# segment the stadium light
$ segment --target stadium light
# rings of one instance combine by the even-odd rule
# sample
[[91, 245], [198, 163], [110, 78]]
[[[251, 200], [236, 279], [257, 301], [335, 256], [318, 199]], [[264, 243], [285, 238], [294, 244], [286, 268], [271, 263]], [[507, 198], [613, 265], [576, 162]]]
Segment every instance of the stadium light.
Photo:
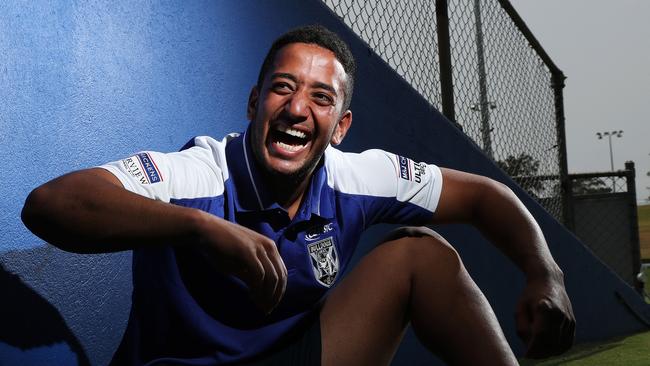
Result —
[[599, 139], [603, 139], [604, 135], [608, 137], [609, 145], [610, 159], [611, 171], [614, 171], [613, 155], [612, 142], [611, 143], [612, 137], [622, 137], [623, 133], [623, 130], [617, 130], [619, 131], [614, 131], [608, 132], [610, 131], [602, 132], [597, 132], [596, 134], [598, 138]]

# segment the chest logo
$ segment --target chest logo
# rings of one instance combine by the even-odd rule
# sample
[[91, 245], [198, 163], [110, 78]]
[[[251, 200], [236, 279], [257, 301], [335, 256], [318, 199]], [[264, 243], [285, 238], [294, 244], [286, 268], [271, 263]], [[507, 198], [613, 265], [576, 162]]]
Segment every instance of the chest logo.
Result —
[[305, 234], [305, 240], [308, 241], [313, 241], [317, 239], [323, 234], [333, 231], [332, 223], [329, 223], [321, 227], [317, 227], [311, 230]]
[[339, 257], [332, 237], [326, 237], [328, 238], [309, 244], [307, 247], [311, 260], [312, 268], [314, 275], [317, 281], [324, 286], [329, 287], [335, 282], [339, 269]]

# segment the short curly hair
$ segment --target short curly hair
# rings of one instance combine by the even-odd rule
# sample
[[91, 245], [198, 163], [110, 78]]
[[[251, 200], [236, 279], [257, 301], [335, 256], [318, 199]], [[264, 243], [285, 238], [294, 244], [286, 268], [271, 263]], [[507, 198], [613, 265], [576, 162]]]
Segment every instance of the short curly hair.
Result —
[[264, 60], [260, 70], [257, 82], [258, 89], [261, 89], [266, 74], [271, 67], [278, 51], [283, 47], [289, 44], [296, 43], [301, 43], [314, 44], [329, 50], [333, 52], [338, 61], [342, 64], [347, 76], [347, 81], [345, 85], [345, 91], [343, 107], [343, 111], [348, 110], [352, 98], [356, 68], [356, 63], [354, 57], [347, 44], [335, 33], [321, 25], [315, 24], [293, 29], [282, 35], [274, 41]]

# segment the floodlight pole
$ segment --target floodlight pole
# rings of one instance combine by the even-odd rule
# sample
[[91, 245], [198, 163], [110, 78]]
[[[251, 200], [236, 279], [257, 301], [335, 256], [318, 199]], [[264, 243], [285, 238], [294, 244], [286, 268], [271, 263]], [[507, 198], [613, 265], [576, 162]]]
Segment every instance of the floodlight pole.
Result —
[[610, 154], [610, 170], [613, 171], [614, 171], [613, 160], [613, 155], [611, 139], [611, 135], [608, 135], [609, 150]]
[[435, 4], [437, 32], [439, 49], [438, 51], [440, 71], [441, 104], [443, 114], [461, 130], [463, 129], [456, 121], [455, 115], [453, 75], [450, 40], [449, 23], [448, 4], [447, 0], [436, 0]]
[[608, 138], [609, 149], [610, 155], [610, 165], [612, 173], [614, 171], [613, 154], [612, 141], [612, 137], [622, 137], [623, 131], [624, 130], [620, 130], [616, 131], [612, 131], [612, 132], [607, 131], [600, 133], [602, 132], [597, 132], [596, 134], [599, 140], [603, 138], [603, 136], [607, 136]]
[[487, 83], [485, 64], [484, 45], [481, 13], [480, 0], [474, 0], [474, 12], [476, 27], [476, 39], [478, 68], [479, 84], [479, 95], [480, 99], [478, 108], [481, 114], [481, 127], [483, 147], [484, 151], [490, 158], [494, 159], [491, 138], [490, 115], [489, 109], [492, 107], [488, 100]]
[[[612, 137], [622, 137], [623, 131], [624, 130], [620, 130], [616, 131], [612, 131], [598, 132], [596, 134], [599, 140], [603, 138], [603, 136], [607, 136], [608, 138], [609, 149], [610, 155], [610, 165], [612, 173], [614, 171], [613, 154], [612, 141]], [[615, 178], [612, 178], [613, 182], [613, 191], [615, 194], [616, 190]]]

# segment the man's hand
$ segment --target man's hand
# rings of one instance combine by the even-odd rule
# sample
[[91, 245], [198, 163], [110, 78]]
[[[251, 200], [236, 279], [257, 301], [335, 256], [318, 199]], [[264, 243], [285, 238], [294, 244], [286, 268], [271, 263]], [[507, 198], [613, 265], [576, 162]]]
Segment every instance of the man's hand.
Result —
[[182, 246], [195, 244], [220, 271], [237, 276], [249, 286], [253, 300], [267, 313], [277, 306], [286, 288], [287, 270], [273, 241], [253, 231], [202, 211], [150, 199], [125, 190], [120, 182], [114, 175], [103, 169], [94, 168], [71, 173], [53, 180], [34, 190], [27, 199], [21, 217], [27, 227], [40, 237], [63, 250], [79, 253], [101, 253], [159, 246], [163, 243], [175, 243]]
[[571, 305], [563, 283], [563, 274], [553, 259], [539, 226], [523, 204], [508, 187], [488, 178], [449, 169], [441, 169], [443, 176], [443, 187], [438, 207], [434, 217], [434, 223], [453, 223], [457, 222], [473, 224], [496, 246], [514, 262], [527, 276], [527, 285], [518, 303], [516, 317], [518, 334], [527, 344], [526, 358], [542, 358], [559, 354], [569, 349], [573, 342], [575, 330], [575, 321]]
[[278, 304], [285, 292], [287, 281], [287, 270], [275, 244], [272, 240], [256, 232], [244, 227], [210, 215], [206, 221], [199, 239], [198, 247], [207, 258], [214, 264], [216, 269], [224, 273], [234, 275], [246, 283], [250, 290], [252, 300], [266, 313], [270, 313]]
[[573, 343], [575, 332], [575, 320], [571, 304], [565, 289], [561, 272], [559, 274], [543, 279], [529, 279], [523, 293], [518, 302], [516, 318], [518, 335], [527, 345], [526, 358], [544, 358], [560, 354], [568, 350]]

